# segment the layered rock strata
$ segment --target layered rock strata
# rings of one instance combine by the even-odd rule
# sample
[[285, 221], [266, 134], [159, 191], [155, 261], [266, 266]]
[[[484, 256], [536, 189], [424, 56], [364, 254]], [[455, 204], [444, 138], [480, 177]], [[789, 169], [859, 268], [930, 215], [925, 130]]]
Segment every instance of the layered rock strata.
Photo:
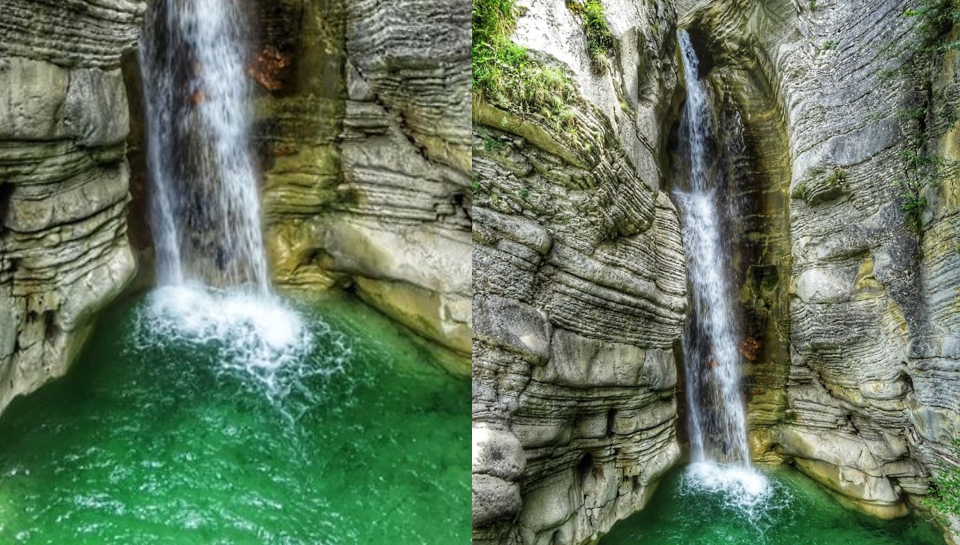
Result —
[[[889, 517], [906, 513], [906, 502], [927, 494], [929, 476], [942, 463], [955, 463], [947, 445], [960, 433], [960, 357], [957, 336], [960, 307], [956, 306], [960, 266], [956, 168], [947, 163], [940, 173], [941, 185], [927, 187], [921, 194], [928, 200], [916, 227], [904, 211], [905, 190], [895, 182], [903, 179], [918, 136], [924, 132], [930, 143], [926, 150], [947, 159], [956, 156], [957, 133], [949, 112], [957, 112], [955, 52], [945, 55], [935, 70], [934, 82], [918, 82], [903, 63], [912, 62], [897, 46], [918, 41], [920, 20], [902, 15], [915, 4], [909, 1], [796, 3], [784, 1], [759, 4], [746, 2], [701, 3], [682, 17], [706, 34], [719, 72], [738, 69], [769, 88], [775, 107], [750, 99], [747, 86], [725, 85], [729, 92], [740, 97], [747, 116], [774, 117], [787, 133], [789, 158], [789, 236], [792, 262], [789, 311], [790, 359], [754, 375], [749, 400], [754, 457], [786, 461], [875, 515]], [[760, 144], [776, 155], [775, 141]]]
[[128, 168], [124, 155], [128, 124], [126, 95], [120, 70], [120, 55], [134, 46], [145, 4], [138, 0], [5, 0], [0, 8], [0, 412], [13, 397], [33, 391], [46, 382], [66, 372], [92, 328], [97, 312], [115, 298], [133, 275], [136, 266], [127, 240]]
[[263, 94], [258, 106], [265, 175], [264, 201], [268, 222], [268, 240], [277, 283], [290, 286], [314, 288], [348, 284], [366, 301], [440, 348], [448, 368], [461, 375], [469, 374], [472, 328], [470, 238], [469, 46], [470, 14], [468, 3], [456, 0], [395, 2], [384, 0], [355, 2], [319, 0], [312, 2], [259, 3], [262, 48], [273, 48], [293, 61], [278, 87]]
[[508, 106], [475, 99], [473, 113], [474, 218], [473, 501], [474, 543], [572, 544], [595, 539], [618, 520], [645, 506], [660, 476], [678, 460], [677, 369], [671, 347], [678, 340], [686, 308], [686, 282], [677, 211], [660, 188], [666, 136], [662, 131], [673, 111], [678, 80], [671, 6], [660, 3], [604, 2], [616, 49], [608, 53], [609, 68], [601, 73], [588, 55], [588, 45], [578, 16], [561, 2], [533, 0], [520, 2], [521, 13], [511, 38], [539, 62], [562, 70], [576, 90], [563, 128], [540, 115], [520, 116]]

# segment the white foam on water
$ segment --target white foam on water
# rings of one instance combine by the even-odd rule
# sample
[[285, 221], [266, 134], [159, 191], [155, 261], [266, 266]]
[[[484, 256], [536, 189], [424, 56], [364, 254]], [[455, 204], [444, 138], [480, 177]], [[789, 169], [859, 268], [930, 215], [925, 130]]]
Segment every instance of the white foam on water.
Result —
[[723, 465], [712, 462], [697, 462], [687, 466], [682, 476], [680, 493], [684, 495], [710, 495], [719, 497], [725, 508], [758, 530], [762, 534], [767, 525], [775, 523], [776, 513], [789, 507], [792, 498], [788, 492], [754, 468], [743, 465]]
[[311, 355], [314, 348], [315, 333], [326, 334], [330, 332], [329, 326], [319, 320], [311, 320], [309, 328], [300, 316], [275, 297], [243, 292], [219, 290], [196, 285], [162, 286], [149, 294], [138, 315], [136, 337], [139, 350], [164, 349], [179, 346], [203, 347], [211, 350], [218, 363], [217, 373], [238, 377], [249, 388], [263, 392], [272, 402], [281, 403], [294, 391], [313, 399], [313, 393], [301, 382], [307, 377], [321, 375], [328, 376], [342, 372], [351, 352], [338, 335], [330, 337], [338, 353], [328, 355], [323, 363], [312, 361]]

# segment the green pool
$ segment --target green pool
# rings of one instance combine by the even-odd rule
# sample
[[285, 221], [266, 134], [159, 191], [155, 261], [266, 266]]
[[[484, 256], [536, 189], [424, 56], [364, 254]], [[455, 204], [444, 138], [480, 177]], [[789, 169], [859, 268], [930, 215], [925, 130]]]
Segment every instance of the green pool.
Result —
[[620, 522], [600, 541], [600, 545], [943, 545], [942, 535], [932, 524], [918, 517], [911, 517], [890, 521], [883, 521], [843, 508], [834, 496], [798, 472], [783, 468], [762, 471], [761, 476], [719, 478], [713, 470], [688, 466], [670, 473], [663, 481], [646, 509]]
[[[0, 420], [0, 543], [183, 543], [466, 544], [470, 538], [470, 385], [439, 370], [413, 340], [378, 314], [344, 296], [291, 303], [300, 317], [206, 294], [155, 294], [120, 304], [104, 316], [92, 341], [68, 377], [14, 403]], [[197, 316], [192, 308], [212, 305]]]

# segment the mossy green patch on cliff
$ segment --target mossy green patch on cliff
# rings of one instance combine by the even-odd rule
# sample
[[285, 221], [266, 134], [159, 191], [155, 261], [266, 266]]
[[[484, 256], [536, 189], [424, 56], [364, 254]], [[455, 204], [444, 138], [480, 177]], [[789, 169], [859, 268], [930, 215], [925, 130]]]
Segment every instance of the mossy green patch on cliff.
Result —
[[[925, 507], [930, 508], [938, 522], [945, 527], [951, 527], [951, 519], [960, 519], [960, 466], [942, 464], [937, 475], [931, 479], [931, 492], [924, 500]], [[960, 458], [960, 439], [955, 439], [952, 446], [952, 454], [954, 458]]]
[[531, 57], [527, 50], [513, 42], [508, 37], [516, 22], [517, 9], [512, 0], [473, 0], [472, 59], [474, 96], [506, 109], [525, 115], [539, 115], [557, 129], [574, 130], [575, 113], [567, 106], [575, 101], [577, 94], [572, 82], [560, 68], [547, 66]]
[[931, 138], [929, 130], [938, 114], [949, 121], [948, 126], [956, 124], [956, 112], [935, 112], [931, 110], [932, 98], [931, 83], [933, 74], [946, 52], [960, 48], [960, 41], [950, 39], [952, 32], [960, 20], [960, 0], [920, 0], [915, 7], [904, 11], [903, 16], [917, 20], [914, 39], [906, 41], [902, 47], [893, 47], [895, 53], [903, 57], [904, 61], [898, 68], [887, 70], [879, 74], [881, 81], [891, 79], [899, 74], [903, 75], [917, 87], [908, 103], [897, 112], [897, 117], [903, 126], [905, 132], [914, 134], [907, 148], [901, 152], [902, 175], [893, 182], [900, 188], [900, 205], [912, 227], [920, 233], [922, 216], [927, 206], [926, 191], [940, 186], [945, 161], [929, 149], [928, 143]]
[[609, 69], [610, 61], [609, 57], [614, 51], [614, 39], [605, 18], [605, 9], [599, 0], [566, 0], [566, 6], [580, 17], [587, 40], [589, 54], [593, 68], [603, 74]]

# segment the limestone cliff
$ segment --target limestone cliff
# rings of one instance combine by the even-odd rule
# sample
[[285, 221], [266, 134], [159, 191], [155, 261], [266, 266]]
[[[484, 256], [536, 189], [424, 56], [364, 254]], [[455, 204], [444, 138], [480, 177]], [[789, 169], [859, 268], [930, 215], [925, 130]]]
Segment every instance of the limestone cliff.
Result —
[[[956, 148], [956, 132], [946, 112], [957, 110], [954, 52], [937, 61], [929, 98], [923, 89], [931, 83], [904, 68], [904, 62], [921, 62], [896, 44], [917, 41], [919, 20], [902, 16], [913, 1], [804, 3], [783, 2], [710, 2], [682, 15], [706, 35], [713, 60], [715, 85], [739, 99], [747, 127], [778, 124], [787, 135], [784, 159], [763, 170], [773, 174], [787, 166], [790, 175], [774, 188], [784, 203], [789, 193], [789, 256], [781, 245], [782, 263], [791, 263], [789, 298], [790, 360], [765, 359], [751, 366], [750, 399], [752, 438], [755, 457], [784, 460], [881, 517], [905, 513], [905, 500], [926, 494], [929, 473], [948, 456], [947, 444], [960, 433], [960, 354], [957, 349], [960, 266], [956, 168], [946, 163], [938, 174], [943, 183], [920, 191], [927, 202], [915, 224], [904, 205], [910, 198], [901, 182], [910, 175], [911, 155], [939, 148], [946, 159]], [[749, 87], [737, 81], [761, 81], [774, 101], [766, 103], [750, 96]], [[782, 142], [772, 138], [759, 143], [758, 152], [783, 158]], [[918, 150], [920, 132], [929, 134], [929, 148]], [[764, 342], [782, 342], [782, 337], [766, 336]]]
[[259, 100], [260, 136], [265, 175], [264, 198], [271, 255], [278, 284], [312, 288], [350, 285], [363, 299], [443, 349], [448, 367], [457, 374], [468, 375], [471, 345], [470, 193], [469, 100], [469, 7], [460, 0], [395, 2], [387, 0], [352, 2], [316, 1], [259, 2], [258, 28], [262, 51], [290, 59], [274, 89], [264, 90]]
[[[665, 130], [674, 107], [678, 81], [673, 6], [660, 2], [604, 2], [610, 37], [605, 53], [592, 52], [580, 11], [555, 0], [521, 1], [510, 41], [526, 50], [524, 61], [516, 61], [521, 81], [510, 80], [501, 92], [475, 93], [473, 116], [474, 189], [473, 500], [474, 543], [570, 544], [588, 541], [607, 531], [614, 522], [645, 506], [659, 478], [681, 456], [677, 436], [677, 373], [671, 346], [678, 340], [686, 306], [686, 283], [677, 211], [662, 190]], [[545, 87], [546, 99], [531, 100], [529, 108], [505, 98], [515, 86]]]
[[134, 46], [144, 9], [142, 0], [4, 0], [0, 6], [0, 412], [15, 395], [28, 393], [66, 371], [92, 327], [96, 313], [122, 290], [136, 269], [127, 239], [128, 168], [124, 155], [128, 124], [126, 97], [120, 70], [120, 53]]
[[[960, 434], [960, 291], [960, 185], [958, 52], [952, 49], [925, 60], [913, 54], [926, 38], [923, 17], [904, 16], [916, 1], [677, 1], [675, 26], [670, 7], [601, 0], [617, 48], [608, 72], [590, 61], [575, 2], [523, 2], [511, 39], [527, 48], [538, 62], [560, 67], [573, 84], [576, 123], [545, 121], [529, 110], [510, 112], [521, 100], [475, 104], [475, 245], [474, 536], [491, 542], [581, 543], [604, 531], [612, 520], [644, 505], [623, 484], [633, 468], [652, 483], [658, 471], [645, 465], [644, 453], [659, 451], [646, 437], [617, 433], [617, 420], [626, 413], [616, 388], [634, 379], [630, 392], [647, 394], [643, 374], [621, 372], [635, 358], [622, 344], [666, 350], [679, 332], [660, 310], [655, 320], [638, 312], [655, 299], [682, 318], [683, 282], [672, 228], [621, 230], [620, 225], [642, 217], [642, 205], [624, 212], [635, 188], [650, 187], [660, 217], [676, 221], [667, 199], [655, 189], [671, 185], [675, 117], [666, 107], [677, 79], [674, 27], [690, 28], [723, 136], [720, 163], [741, 215], [733, 221], [734, 266], [743, 317], [744, 390], [748, 401], [751, 448], [756, 461], [791, 464], [875, 516], [896, 517], [928, 493], [929, 479], [942, 463], [956, 464], [948, 444]], [[668, 268], [648, 269], [649, 259], [609, 259], [610, 255], [647, 244]], [[636, 281], [655, 278], [655, 297], [634, 300]], [[606, 437], [599, 437], [600, 419], [595, 409], [609, 410]], [[955, 41], [958, 29], [938, 28], [941, 34]], [[631, 168], [607, 168], [622, 156]], [[660, 392], [660, 401], [672, 399], [673, 385]], [[664, 426], [683, 425], [670, 411]], [[631, 399], [630, 412], [646, 403]], [[570, 351], [570, 338], [585, 344]]]

